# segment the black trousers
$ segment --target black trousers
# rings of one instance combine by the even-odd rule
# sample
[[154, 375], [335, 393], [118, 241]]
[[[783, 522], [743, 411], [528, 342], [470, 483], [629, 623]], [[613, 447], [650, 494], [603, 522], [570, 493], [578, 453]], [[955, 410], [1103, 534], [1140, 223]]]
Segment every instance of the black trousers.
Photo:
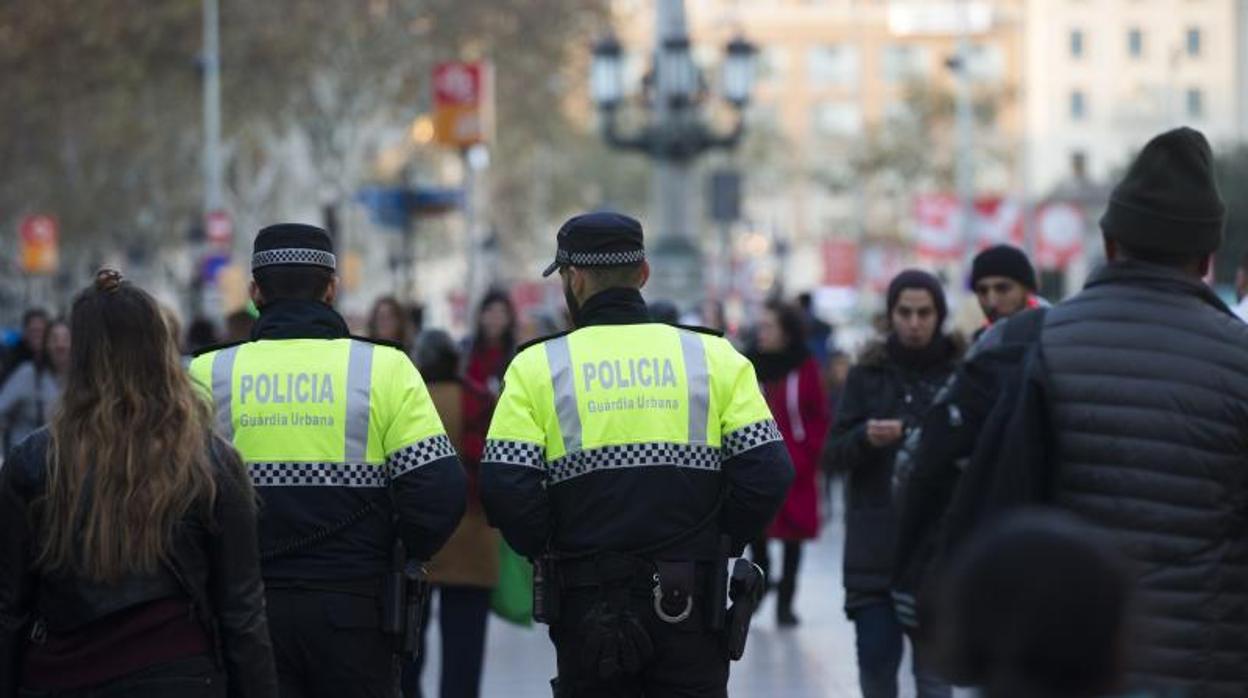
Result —
[[591, 607], [602, 598], [593, 590], [578, 590], [562, 595], [560, 620], [550, 628], [550, 635], [556, 649], [558, 669], [556, 698], [726, 698], [729, 673], [729, 664], [721, 632], [708, 630], [700, 605], [695, 603], [695, 611], [690, 619], [674, 625], [663, 622], [654, 612], [651, 598], [645, 593], [633, 593], [629, 600], [629, 608], [641, 622], [653, 645], [653, 654], [638, 674], [603, 682], [585, 668], [583, 653], [586, 643], [583, 622]]
[[380, 632], [380, 607], [377, 598], [334, 592], [287, 589], [270, 589], [267, 593], [267, 611], [279, 682], [281, 698], [396, 698], [398, 694], [398, 664], [393, 638]]
[[[438, 608], [438, 625], [441, 637], [441, 668], [438, 695], [442, 698], [477, 698], [480, 694], [480, 686], [482, 675], [491, 597], [491, 589], [463, 586], [436, 586], [435, 590]], [[430, 604], [425, 606], [425, 619], [422, 628], [420, 658], [414, 663], [405, 664], [402, 673], [402, 693], [405, 698], [422, 698], [421, 679], [425, 662], [425, 650], [424, 633], [428, 631], [430, 623]]]
[[80, 689], [48, 691], [22, 689], [18, 691], [19, 698], [224, 698], [227, 693], [225, 678], [215, 665], [211, 658], [205, 656], [186, 659], [153, 666], [133, 673], [100, 686]]

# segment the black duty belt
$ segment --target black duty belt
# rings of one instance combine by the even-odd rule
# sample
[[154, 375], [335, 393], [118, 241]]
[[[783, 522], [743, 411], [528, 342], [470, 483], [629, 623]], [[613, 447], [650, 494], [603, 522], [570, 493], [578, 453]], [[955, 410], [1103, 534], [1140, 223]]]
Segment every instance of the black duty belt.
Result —
[[557, 570], [559, 588], [566, 591], [593, 588], [601, 590], [624, 589], [649, 593], [653, 597], [656, 614], [665, 622], [674, 623], [687, 619], [692, 611], [695, 597], [709, 591], [714, 577], [711, 564], [688, 561], [674, 561], [652, 560], [619, 553], [603, 553], [592, 558], [558, 563]]

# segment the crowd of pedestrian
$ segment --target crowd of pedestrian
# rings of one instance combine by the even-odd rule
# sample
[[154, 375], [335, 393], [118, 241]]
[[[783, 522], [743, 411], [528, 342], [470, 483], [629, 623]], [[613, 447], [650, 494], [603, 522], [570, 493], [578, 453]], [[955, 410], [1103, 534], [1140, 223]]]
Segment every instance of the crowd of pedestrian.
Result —
[[[1035, 268], [1023, 250], [1002, 245], [980, 251], [966, 280], [983, 313], [983, 325], [965, 339], [950, 329], [946, 284], [932, 272], [912, 268], [895, 276], [884, 295], [881, 332], [862, 347], [841, 346], [835, 329], [817, 317], [810, 294], [769, 300], [731, 341], [742, 351], [793, 467], [792, 482], [770, 521], [741, 543], [768, 577], [778, 628], [798, 626], [800, 562], [833, 513], [844, 517], [844, 611], [853, 625], [860, 687], [864, 698], [896, 698], [907, 643], [918, 698], [951, 697], [954, 685], [978, 687], [986, 698], [1104, 697], [1133, 689], [1143, 696], [1240, 696], [1248, 690], [1248, 326], [1235, 314], [1248, 308], [1248, 256], [1236, 281], [1240, 308], [1230, 309], [1203, 283], [1222, 240], [1226, 209], [1212, 179], [1210, 147], [1199, 133], [1181, 128], [1150, 141], [1115, 190], [1101, 225], [1107, 262], [1076, 296], [1053, 306], [1039, 295]], [[66, 319], [35, 308], [23, 314], [20, 337], [0, 362], [0, 419], [6, 456], [0, 484], [0, 698], [22, 688], [50, 696], [121, 695], [151, 686], [219, 685], [230, 695], [290, 695], [282, 647], [272, 650], [257, 543], [274, 542], [257, 528], [256, 489], [185, 368], [193, 354], [210, 357], [193, 366], [216, 391], [229, 348], [255, 339], [313, 337], [355, 341], [333, 305], [333, 275], [322, 268], [262, 284], [269, 296], [216, 322], [195, 317], [183, 332], [175, 316], [115, 272], [104, 271], [76, 298]], [[539, 499], [498, 507], [499, 473], [483, 471], [500, 448], [490, 429], [523, 338], [536, 334], [504, 288], [483, 296], [461, 342], [442, 329], [423, 327], [421, 312], [392, 296], [378, 297], [358, 332], [401, 355], [424, 383], [401, 400], [421, 399], [443, 427], [417, 443], [444, 443], [463, 471], [464, 511], [427, 565], [441, 641], [440, 696], [451, 698], [479, 694], [492, 599], [507, 546], [495, 525], [508, 520], [507, 540], [527, 555], [530, 540], [514, 532], [514, 521], [550, 513], [545, 482]], [[560, 256], [571, 324], [678, 323], [678, 304], [640, 301], [646, 274], [581, 273]], [[401, 694], [420, 696], [423, 653], [401, 667]], [[720, 302], [698, 305], [699, 324], [719, 333], [729, 328]], [[268, 610], [276, 641], [301, 610], [290, 595], [290, 606]], [[384, 453], [390, 476], [424, 476]], [[310, 296], [296, 282], [322, 279]], [[568, 330], [545, 321], [542, 334]], [[555, 398], [559, 424], [569, 409]], [[830, 499], [840, 481], [844, 505]]]

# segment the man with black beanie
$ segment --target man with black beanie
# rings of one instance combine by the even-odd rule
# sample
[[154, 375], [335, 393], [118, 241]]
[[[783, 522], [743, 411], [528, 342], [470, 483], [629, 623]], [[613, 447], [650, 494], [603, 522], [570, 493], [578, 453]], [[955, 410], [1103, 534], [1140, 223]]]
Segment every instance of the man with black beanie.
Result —
[[[893, 481], [900, 447], [910, 433], [916, 429], [936, 393], [952, 373], [960, 352], [958, 344], [941, 331], [948, 311], [941, 283], [928, 272], [909, 270], [897, 275], [888, 288], [887, 305], [890, 330], [885, 340], [870, 345], [850, 373], [825, 450], [825, 467], [850, 474], [846, 497], [846, 535], [844, 565], [847, 613], [855, 625], [861, 691], [865, 698], [896, 698], [898, 689], [897, 674], [903, 650], [905, 631], [890, 600], [896, 515]], [[937, 698], [951, 695], [949, 686], [931, 674], [921, 653], [914, 663], [918, 698]]]
[[1042, 304], [1037, 296], [1037, 283], [1035, 271], [1025, 252], [1015, 247], [1007, 245], [997, 245], [984, 250], [975, 257], [972, 264], [971, 285], [986, 319], [986, 325], [976, 332], [974, 339], [978, 340], [986, 330], [999, 320], [1033, 307], [1038, 307]]
[[1244, 695], [1248, 677], [1248, 536], [1244, 530], [1248, 493], [1248, 329], [1202, 281], [1223, 238], [1226, 210], [1214, 180], [1212, 151], [1202, 134], [1184, 127], [1161, 135], [1146, 145], [1115, 190], [1101, 223], [1108, 265], [1093, 274], [1082, 293], [1048, 311], [1002, 451], [991, 496], [994, 509], [1039, 501], [1072, 511], [1107, 534], [1112, 545], [1127, 558], [1132, 574], [1134, 627], [1126, 658], [1130, 688], [1152, 694], [1178, 694], [1217, 698]]

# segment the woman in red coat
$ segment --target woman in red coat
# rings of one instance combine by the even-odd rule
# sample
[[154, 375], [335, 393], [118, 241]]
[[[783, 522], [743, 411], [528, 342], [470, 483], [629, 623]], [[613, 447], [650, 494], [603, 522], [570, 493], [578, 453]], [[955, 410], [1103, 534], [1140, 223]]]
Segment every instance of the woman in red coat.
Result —
[[[767, 402], [788, 448], [796, 474], [784, 504], [767, 532], [767, 538], [782, 540], [784, 549], [782, 577], [778, 583], [777, 623], [784, 628], [799, 623], [793, 608], [802, 541], [817, 537], [820, 522], [817, 480], [818, 460], [830, 422], [828, 404], [823, 392], [819, 367], [807, 349], [804, 326], [800, 312], [794, 307], [774, 301], [767, 305], [756, 328], [756, 348], [750, 355]], [[753, 545], [753, 560], [767, 572], [770, 566], [766, 539]]]

